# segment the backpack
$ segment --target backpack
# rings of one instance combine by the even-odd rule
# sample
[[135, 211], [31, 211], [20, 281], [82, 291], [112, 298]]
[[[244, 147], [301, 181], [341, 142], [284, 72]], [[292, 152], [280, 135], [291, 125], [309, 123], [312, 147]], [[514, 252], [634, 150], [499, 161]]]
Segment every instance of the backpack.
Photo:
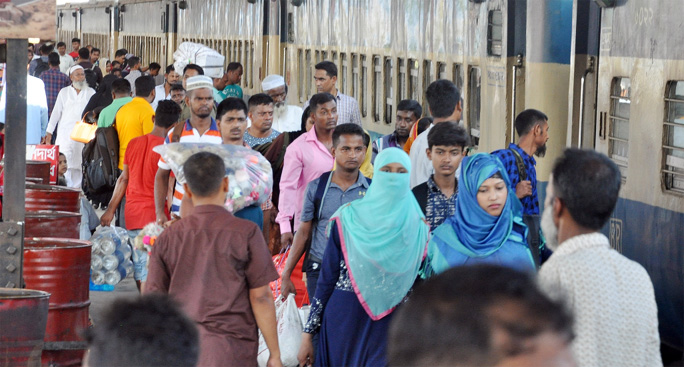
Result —
[[37, 61], [37, 65], [35, 69], [34, 70], [33, 75], [34, 77], [38, 77], [45, 71], [49, 70], [49, 64], [45, 62], [40, 58], [38, 58]]
[[98, 85], [97, 81], [98, 77], [96, 73], [93, 69], [94, 68], [84, 68], [85, 78], [87, 83], [89, 87], [95, 89], [93, 90], [97, 90]]
[[119, 138], [114, 124], [111, 126], [97, 129], [95, 133], [95, 138], [86, 144], [82, 153], [82, 168], [83, 172], [82, 189], [86, 196], [95, 203], [97, 202], [107, 205], [110, 200], [120, 172], [118, 168], [119, 156]]

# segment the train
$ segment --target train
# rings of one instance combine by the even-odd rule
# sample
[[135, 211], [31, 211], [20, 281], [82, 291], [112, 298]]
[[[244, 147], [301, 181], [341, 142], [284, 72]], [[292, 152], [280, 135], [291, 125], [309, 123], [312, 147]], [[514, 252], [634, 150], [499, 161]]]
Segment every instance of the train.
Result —
[[681, 359], [684, 330], [684, 55], [680, 0], [202, 0], [140, 0], [92, 1], [57, 6], [57, 39], [68, 42], [73, 36], [100, 48], [102, 56], [112, 58], [116, 49], [123, 48], [141, 57], [144, 63], [155, 61], [164, 67], [173, 62], [173, 52], [184, 40], [205, 44], [226, 56], [226, 63], [237, 60], [244, 65], [244, 76], [240, 83], [246, 94], [260, 93], [260, 80], [270, 74], [283, 74], [289, 86], [288, 102], [300, 106], [315, 93], [314, 64], [327, 59], [338, 65], [338, 89], [358, 100], [364, 128], [376, 136], [393, 132], [396, 103], [409, 97], [425, 105], [424, 90], [435, 79], [450, 79], [463, 91], [463, 122], [472, 136], [474, 153], [504, 148], [517, 139], [513, 126], [515, 115], [528, 107], [543, 111], [549, 116], [550, 138], [546, 157], [537, 160], [541, 205], [553, 162], [566, 146], [594, 149], [609, 156], [621, 168], [623, 184], [617, 206], [604, 230], [613, 248], [645, 267], [653, 281], [659, 310], [660, 335], [664, 350]]

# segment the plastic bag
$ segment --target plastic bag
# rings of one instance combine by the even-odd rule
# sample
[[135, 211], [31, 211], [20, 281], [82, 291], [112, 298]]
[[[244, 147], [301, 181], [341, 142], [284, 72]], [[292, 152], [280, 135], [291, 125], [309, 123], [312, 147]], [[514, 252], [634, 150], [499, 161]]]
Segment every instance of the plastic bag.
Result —
[[[290, 278], [294, 285], [296, 290], [295, 300], [298, 307], [302, 307], [304, 303], [308, 303], [309, 301], [308, 292], [303, 279], [304, 275], [302, 271], [302, 267], [306, 256], [302, 256], [292, 271]], [[281, 253], [272, 257], [275, 266], [279, 276], [281, 276], [288, 258], [291, 251], [291, 246], [288, 246], [285, 251], [281, 251]], [[270, 283], [271, 290], [274, 296], [274, 299], [280, 298], [281, 292], [282, 278], [278, 278], [278, 279]], [[306, 322], [305, 318], [302, 322]]]
[[185, 178], [182, 166], [191, 155], [201, 152], [207, 152], [215, 154], [223, 158], [226, 168], [226, 174], [229, 179], [229, 192], [227, 196], [226, 206], [228, 210], [234, 213], [250, 205], [261, 205], [266, 201], [271, 193], [273, 182], [273, 176], [270, 164], [261, 154], [251, 149], [235, 145], [199, 143], [171, 143], [157, 146], [153, 150], [158, 153], [171, 168], [179, 183], [185, 183]]
[[204, 45], [190, 42], [183, 42], [173, 54], [174, 60], [174, 68], [180, 75], [187, 64], [196, 64], [202, 67], [204, 71], [204, 75], [214, 78], [221, 78], [224, 74], [224, 65], [225, 57], [218, 52]]
[[[303, 326], [301, 321], [300, 314], [295, 302], [294, 295], [290, 294], [287, 299], [283, 301], [279, 299], [275, 301], [278, 339], [281, 356], [281, 360], [284, 367], [294, 367], [298, 365], [297, 355], [301, 344], [301, 334], [303, 331]], [[270, 353], [260, 330], [259, 332], [259, 344], [257, 360], [260, 367], [266, 367]]]
[[91, 259], [91, 276], [93, 284], [98, 285], [106, 284], [114, 286], [129, 275], [133, 273], [133, 264], [131, 260], [131, 254], [132, 250], [129, 244], [128, 230], [118, 227], [110, 226], [108, 227], [100, 227], [89, 240], [92, 244], [91, 250], [92, 254]]

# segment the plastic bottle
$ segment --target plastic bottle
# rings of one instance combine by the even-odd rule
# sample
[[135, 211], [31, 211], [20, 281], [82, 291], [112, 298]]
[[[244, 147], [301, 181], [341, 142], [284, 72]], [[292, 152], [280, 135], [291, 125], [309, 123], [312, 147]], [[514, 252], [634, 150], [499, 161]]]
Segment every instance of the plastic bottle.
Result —
[[97, 254], [92, 254], [91, 261], [91, 270], [95, 271], [101, 269], [103, 265], [103, 261], [101, 256]]
[[119, 268], [121, 268], [125, 270], [125, 272], [126, 276], [130, 276], [134, 271], [134, 265], [132, 261], [130, 260], [126, 260], [124, 263], [120, 264]]
[[116, 255], [116, 251], [114, 254], [106, 255], [102, 258], [103, 267], [106, 271], [110, 271], [116, 269], [120, 263], [120, 259]]
[[93, 284], [97, 285], [101, 285], [105, 283], [105, 274], [103, 271], [99, 270], [92, 272], [91, 276]]
[[115, 269], [106, 273], [104, 277], [105, 281], [105, 283], [111, 285], [115, 285], [119, 283], [124, 277], [125, 279], [125, 271], [126, 270], [121, 267], [119, 267]]
[[109, 255], [114, 253], [117, 247], [116, 243], [109, 237], [102, 237], [99, 242], [100, 244], [100, 252], [105, 255]]

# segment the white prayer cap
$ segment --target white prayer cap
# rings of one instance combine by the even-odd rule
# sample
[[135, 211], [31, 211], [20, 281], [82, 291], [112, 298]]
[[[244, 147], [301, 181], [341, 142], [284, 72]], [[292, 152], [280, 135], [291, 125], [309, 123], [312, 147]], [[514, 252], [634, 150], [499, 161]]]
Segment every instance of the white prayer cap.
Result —
[[69, 70], [69, 75], [70, 75], [74, 72], [79, 69], [85, 69], [81, 66], [79, 65], [76, 65], [72, 66]]
[[264, 92], [270, 90], [280, 87], [285, 85], [285, 81], [283, 77], [280, 75], [273, 74], [268, 76], [262, 81], [261, 86], [262, 84], [262, 89]]
[[203, 75], [198, 75], [188, 78], [186, 81], [186, 91], [191, 91], [197, 89], [206, 88], [213, 89], [213, 82], [211, 78], [207, 76]]

